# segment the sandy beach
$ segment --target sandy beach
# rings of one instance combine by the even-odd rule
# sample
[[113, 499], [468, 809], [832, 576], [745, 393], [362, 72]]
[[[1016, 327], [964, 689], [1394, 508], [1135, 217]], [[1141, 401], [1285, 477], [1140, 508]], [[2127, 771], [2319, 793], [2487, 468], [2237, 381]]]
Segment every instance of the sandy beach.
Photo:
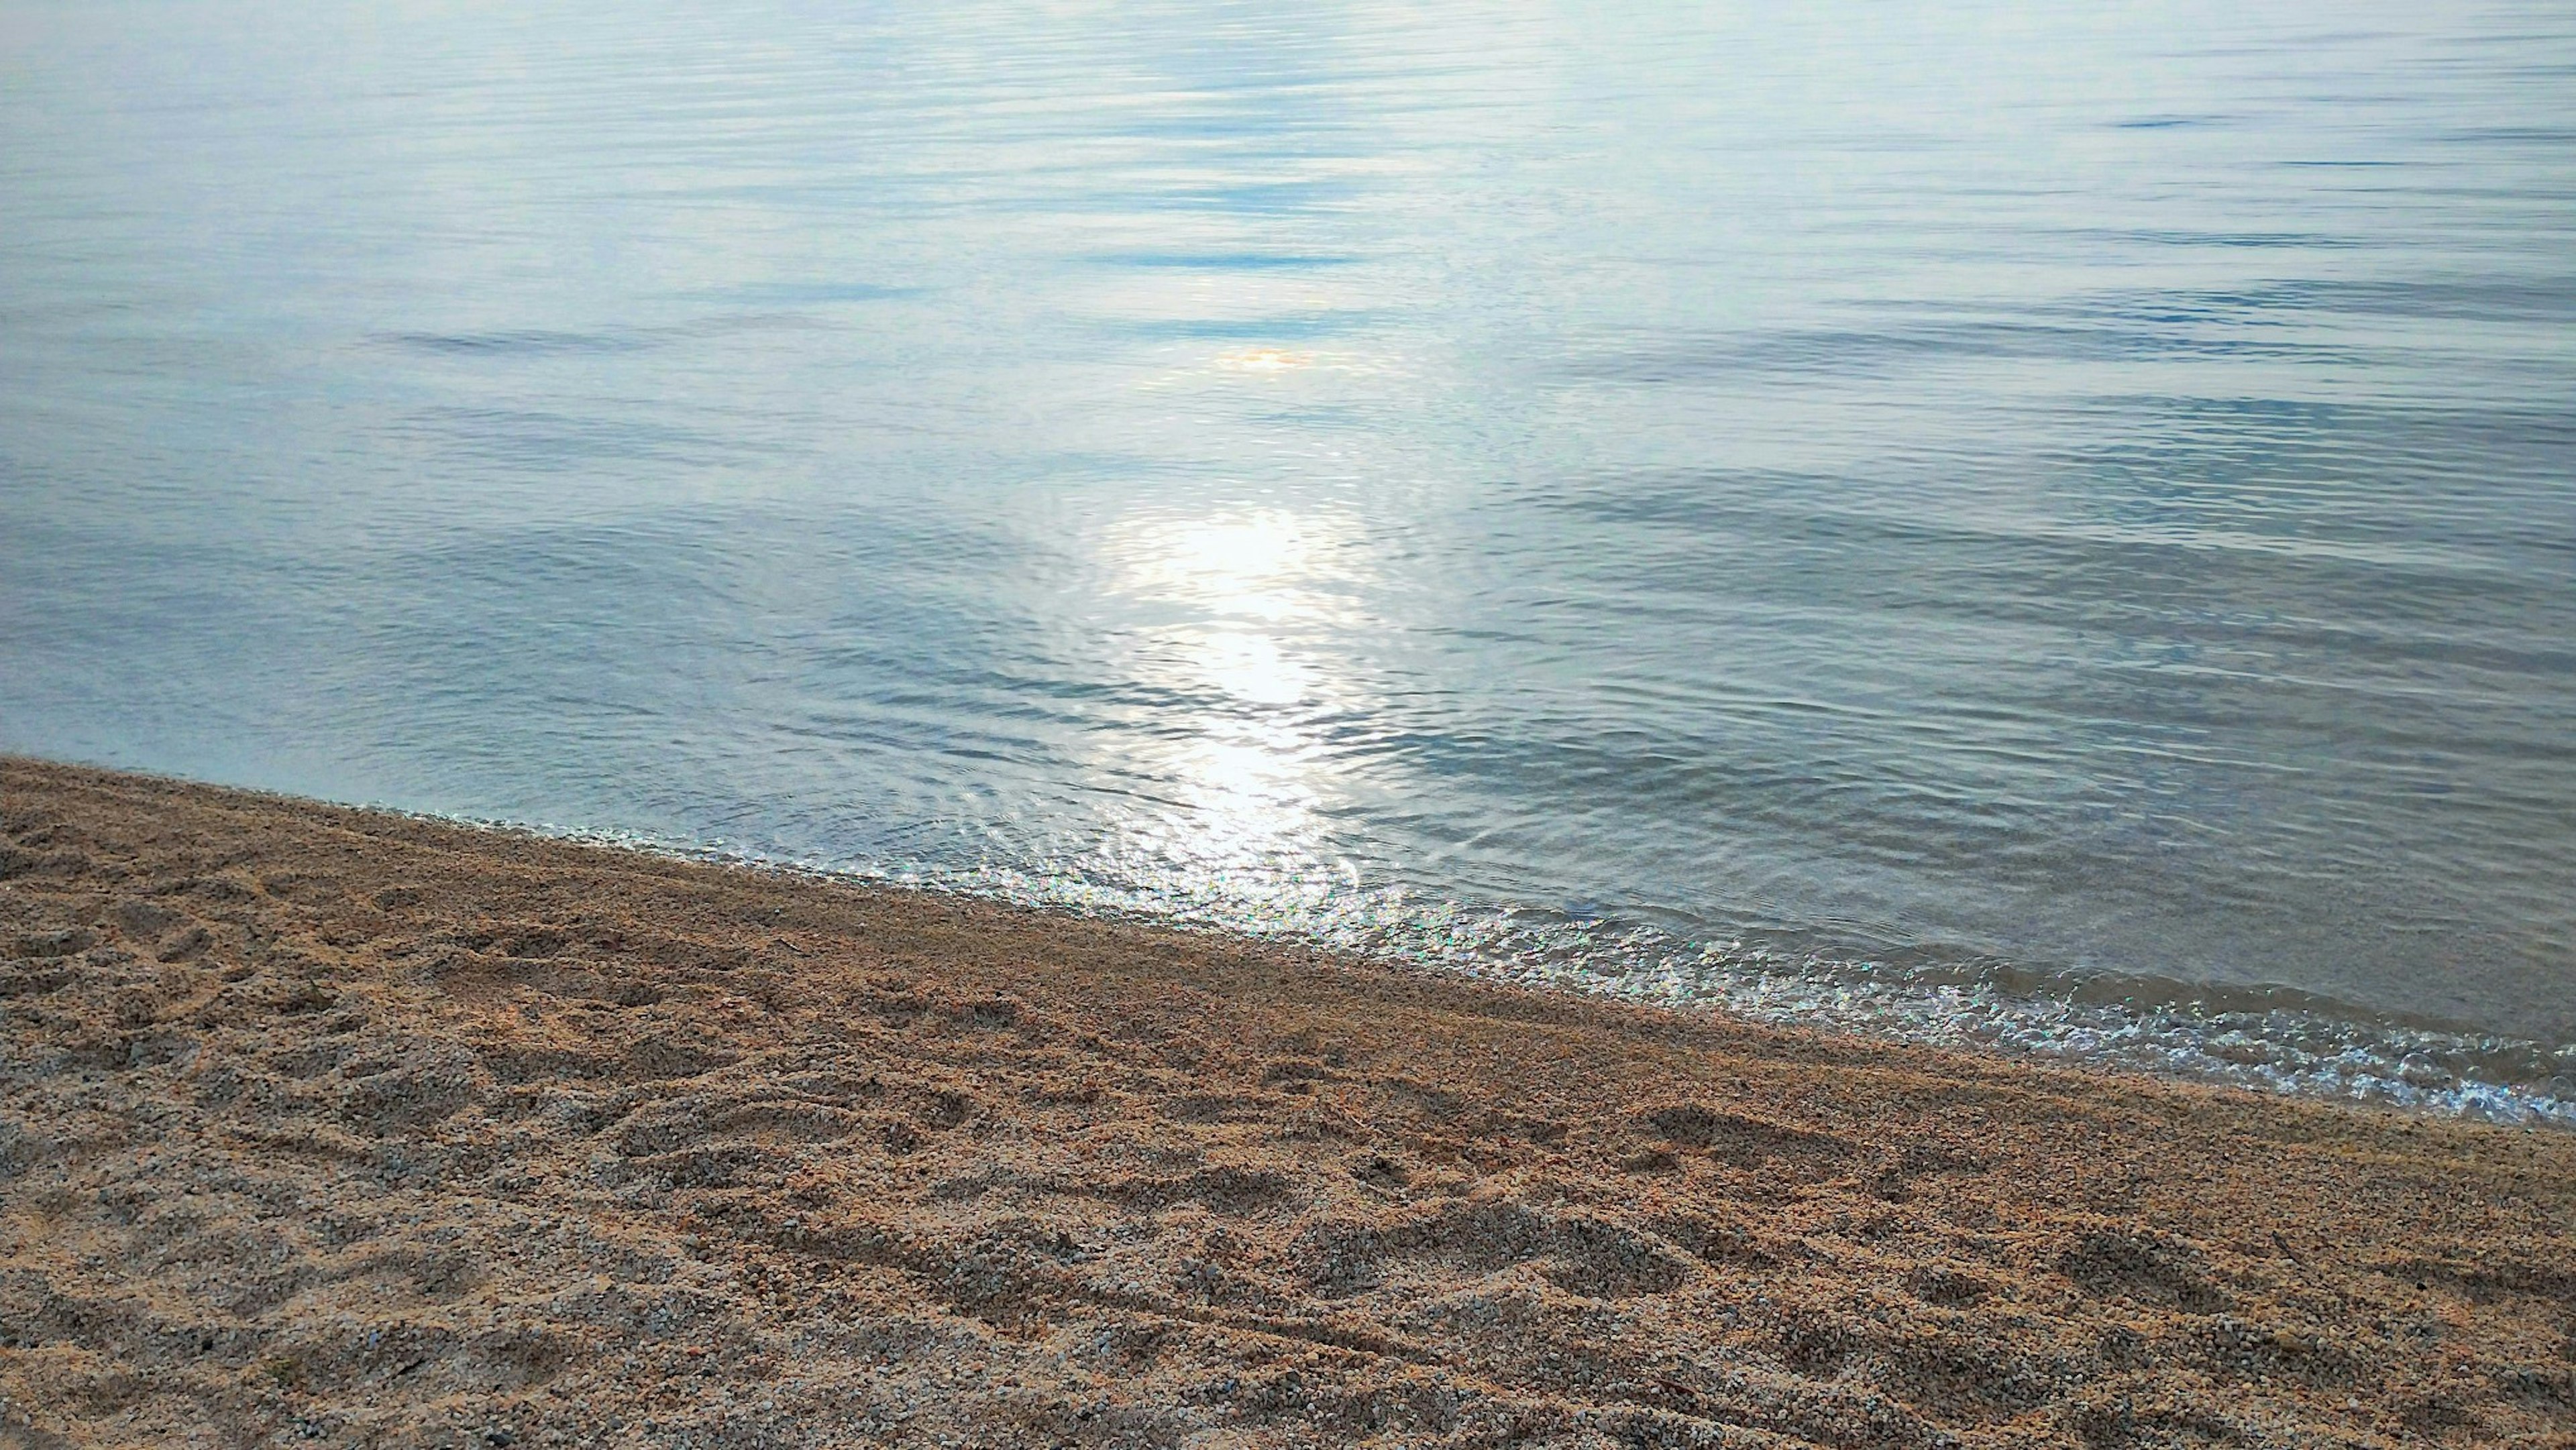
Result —
[[5, 761], [0, 794], [0, 1445], [670, 1445], [2576, 1445], [2576, 1139], [1747, 1026], [1205, 936], [641, 855], [98, 771]]

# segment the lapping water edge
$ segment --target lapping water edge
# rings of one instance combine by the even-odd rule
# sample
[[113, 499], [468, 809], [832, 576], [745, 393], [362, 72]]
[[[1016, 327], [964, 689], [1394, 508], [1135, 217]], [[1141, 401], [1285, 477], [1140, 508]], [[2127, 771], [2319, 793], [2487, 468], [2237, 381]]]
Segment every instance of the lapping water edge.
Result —
[[726, 840], [377, 807], [421, 819], [863, 885], [928, 890], [1083, 916], [1208, 931], [1348, 953], [1503, 982], [1727, 1013], [1750, 1021], [2175, 1078], [2295, 1096], [2382, 1105], [2499, 1124], [2576, 1129], [2576, 1046], [2387, 1021], [2346, 1005], [2283, 989], [2237, 989], [2092, 976], [2028, 974], [1999, 962], [1928, 967], [1818, 952], [1786, 952], [1740, 940], [1702, 941], [1636, 921], [1426, 898], [1403, 887], [1359, 888], [1325, 874], [1269, 880], [1258, 894], [1112, 882], [1079, 872], [911, 861], [843, 861], [761, 849]]

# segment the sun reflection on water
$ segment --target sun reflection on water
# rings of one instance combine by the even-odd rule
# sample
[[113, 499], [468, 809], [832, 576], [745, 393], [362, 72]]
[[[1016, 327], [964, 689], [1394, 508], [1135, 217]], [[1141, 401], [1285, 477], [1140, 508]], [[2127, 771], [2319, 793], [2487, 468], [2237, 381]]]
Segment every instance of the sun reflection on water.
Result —
[[1319, 724], [1352, 705], [1350, 686], [1314, 642], [1323, 626], [1348, 621], [1353, 531], [1340, 519], [1262, 510], [1214, 517], [1134, 517], [1108, 530], [1101, 547], [1113, 590], [1134, 613], [1123, 661], [1131, 679], [1162, 713], [1150, 743], [1104, 770], [1136, 803], [1112, 848], [1131, 880], [1140, 867], [1181, 894], [1255, 896], [1348, 877], [1353, 869], [1322, 849], [1322, 815], [1338, 795], [1337, 766]]
[[1111, 530], [1107, 551], [1120, 592], [1140, 601], [1187, 606], [1213, 617], [1278, 621], [1294, 618], [1316, 619], [1339, 612], [1340, 596], [1330, 586], [1345, 582], [1348, 529], [1335, 523], [1266, 510], [1233, 517], [1181, 520], [1154, 518], [1131, 521]]
[[1313, 672], [1305, 663], [1283, 651], [1275, 640], [1264, 634], [1228, 631], [1207, 635], [1196, 652], [1196, 663], [1210, 683], [1239, 700], [1261, 705], [1291, 705], [1307, 698], [1313, 689]]
[[1260, 373], [1289, 371], [1310, 366], [1314, 360], [1309, 354], [1272, 347], [1256, 347], [1220, 355], [1216, 365], [1223, 370]]

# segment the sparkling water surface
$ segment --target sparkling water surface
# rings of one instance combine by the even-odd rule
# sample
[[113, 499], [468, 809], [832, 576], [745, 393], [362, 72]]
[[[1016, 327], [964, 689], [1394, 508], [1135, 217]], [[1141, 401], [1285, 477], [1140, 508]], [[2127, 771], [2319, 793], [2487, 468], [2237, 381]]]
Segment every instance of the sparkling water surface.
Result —
[[2576, 11], [2552, 3], [1585, 7], [1530, 5], [241, 4], [0, 1], [0, 748], [1331, 941], [1779, 1017], [2518, 1117], [2576, 1119]]

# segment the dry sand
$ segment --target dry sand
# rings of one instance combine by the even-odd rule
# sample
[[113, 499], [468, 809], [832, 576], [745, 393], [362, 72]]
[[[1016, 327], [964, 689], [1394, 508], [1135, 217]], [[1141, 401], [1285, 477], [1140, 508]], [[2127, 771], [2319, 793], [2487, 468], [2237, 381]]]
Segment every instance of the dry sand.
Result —
[[702, 865], [101, 772], [0, 760], [0, 1444], [732, 1445], [2576, 1445], [2576, 1139], [1894, 1047], [1523, 992], [1230, 940]]

